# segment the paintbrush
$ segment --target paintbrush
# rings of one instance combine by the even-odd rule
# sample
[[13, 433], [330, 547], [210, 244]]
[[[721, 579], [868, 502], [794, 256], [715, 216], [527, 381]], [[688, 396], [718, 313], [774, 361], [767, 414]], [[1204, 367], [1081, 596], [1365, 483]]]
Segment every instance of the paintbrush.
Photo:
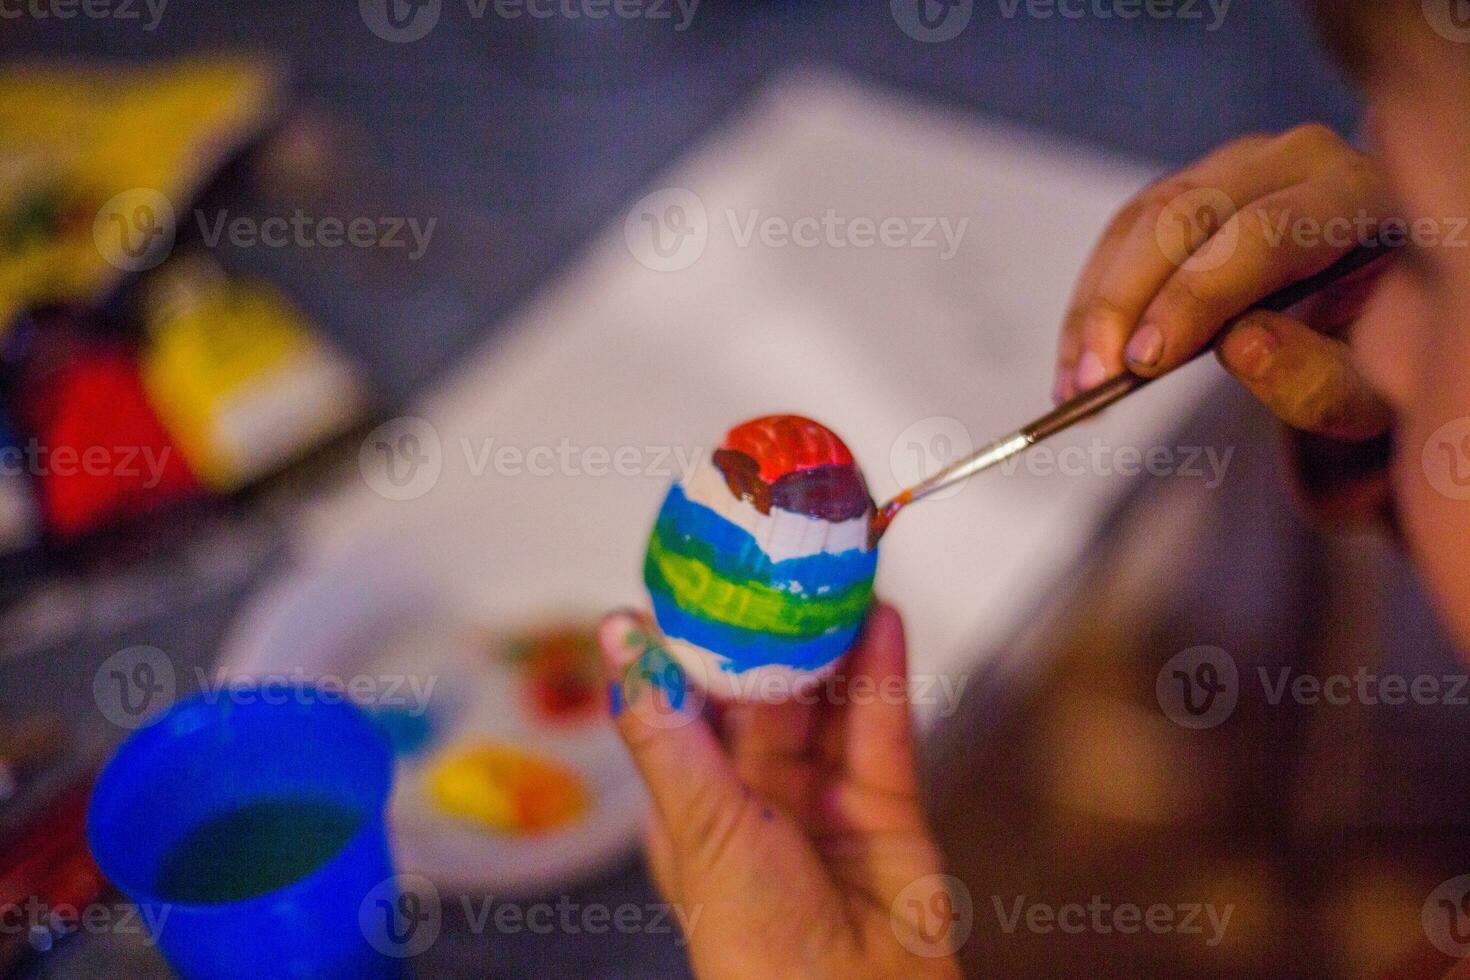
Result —
[[[912, 503], [1014, 457], [1041, 441], [1095, 414], [1148, 384], [1152, 379], [1126, 372], [1061, 404], [1057, 408], [970, 456], [951, 464], [917, 484], [902, 491], [875, 511], [870, 528], [870, 543], [876, 543], [901, 509]], [[1250, 309], [1282, 312], [1329, 286], [1360, 270], [1392, 251], [1398, 245], [1380, 241], [1354, 249], [1325, 270], [1273, 293]], [[1210, 350], [1229, 328], [1228, 323], [1200, 353]]]

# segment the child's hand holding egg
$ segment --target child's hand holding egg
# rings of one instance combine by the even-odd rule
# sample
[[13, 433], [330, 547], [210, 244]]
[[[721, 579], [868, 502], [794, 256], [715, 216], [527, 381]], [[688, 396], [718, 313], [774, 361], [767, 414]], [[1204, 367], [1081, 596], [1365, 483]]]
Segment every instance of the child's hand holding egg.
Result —
[[874, 505], [847, 445], [826, 427], [800, 416], [780, 415], [751, 420], [731, 430], [720, 448], [667, 493], [650, 540], [643, 574], [669, 651], [695, 681], [719, 698], [779, 702], [814, 687], [855, 641], [871, 604], [877, 550], [868, 540]]

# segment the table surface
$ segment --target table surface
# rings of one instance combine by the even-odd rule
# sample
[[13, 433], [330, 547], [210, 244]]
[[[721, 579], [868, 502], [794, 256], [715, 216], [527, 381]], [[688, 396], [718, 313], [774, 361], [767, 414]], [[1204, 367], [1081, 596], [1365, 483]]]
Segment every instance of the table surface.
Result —
[[[444, 241], [409, 278], [366, 289], [348, 267], [354, 256], [252, 250], [222, 256], [232, 268], [258, 272], [284, 285], [398, 400], [414, 396], [510, 316], [669, 164], [715, 126], [775, 72], [799, 64], [828, 65], [940, 104], [1049, 129], [1171, 166], [1183, 163], [1230, 136], [1316, 119], [1351, 132], [1357, 112], [1349, 94], [1314, 48], [1309, 27], [1292, 3], [1233, 4], [1218, 31], [1198, 22], [1026, 16], [1026, 5], [977, 4], [968, 27], [951, 42], [920, 44], [898, 29], [886, 3], [705, 2], [687, 33], [654, 23], [612, 24], [558, 18], [509, 28], [446, 3], [442, 22], [427, 38], [409, 45], [388, 44], [367, 31], [353, 4], [259, 0], [209, 5], [175, 0], [151, 32], [136, 24], [90, 19], [8, 21], [0, 50], [7, 59], [51, 56], [156, 59], [191, 51], [241, 48], [281, 57], [290, 69], [297, 104], [349, 127], [374, 190], [409, 213], [438, 215]], [[239, 603], [282, 557], [276, 523], [253, 513], [214, 515], [205, 529], [225, 536], [232, 561], [201, 543], [182, 547], [200, 560], [183, 566], [162, 553], [133, 571], [55, 585], [67, 622], [35, 624], [37, 636], [62, 636], [47, 649], [0, 664], [0, 721], [43, 707], [59, 710], [110, 739], [91, 702], [91, 675], [104, 657], [134, 642], [166, 645], [192, 663], [207, 664]], [[450, 927], [421, 967], [432, 976], [523, 975], [673, 976], [684, 970], [682, 953], [668, 935], [476, 934]], [[37, 968], [36, 976], [164, 975], [156, 956], [133, 937], [98, 936], [67, 943]], [[635, 863], [572, 894], [574, 901], [615, 906], [657, 900]]]

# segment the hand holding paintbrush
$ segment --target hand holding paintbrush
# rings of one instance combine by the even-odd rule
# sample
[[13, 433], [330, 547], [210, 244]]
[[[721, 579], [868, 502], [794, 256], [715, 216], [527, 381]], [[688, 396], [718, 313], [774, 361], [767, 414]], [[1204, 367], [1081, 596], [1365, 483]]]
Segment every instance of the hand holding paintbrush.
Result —
[[[968, 457], [948, 466], [916, 485], [905, 489], [889, 501], [876, 509], [871, 526], [870, 541], [876, 543], [902, 508], [941, 489], [961, 482], [1024, 451], [1044, 439], [1096, 414], [1155, 379], [1125, 372], [1064, 402], [1052, 411]], [[1283, 312], [1384, 257], [1392, 248], [1385, 244], [1363, 245], [1347, 254], [1325, 270], [1273, 293], [1248, 311]], [[1228, 329], [1228, 325], [1195, 357], [1213, 348]]]

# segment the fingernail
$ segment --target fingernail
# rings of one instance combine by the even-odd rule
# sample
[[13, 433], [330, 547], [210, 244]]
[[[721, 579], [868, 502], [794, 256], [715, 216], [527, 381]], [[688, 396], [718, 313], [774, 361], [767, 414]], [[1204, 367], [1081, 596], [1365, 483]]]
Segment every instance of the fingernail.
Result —
[[1259, 380], [1268, 372], [1275, 353], [1280, 347], [1279, 339], [1270, 331], [1260, 326], [1246, 325], [1235, 328], [1227, 339], [1229, 359], [1237, 370], [1251, 378]]
[[1092, 389], [1106, 380], [1107, 372], [1099, 356], [1094, 351], [1088, 351], [1083, 354], [1078, 363], [1076, 374], [1076, 384], [1078, 389], [1084, 391]]
[[1059, 404], [1067, 399], [1067, 379], [1066, 372], [1063, 368], [1058, 368], [1054, 381], [1051, 397], [1054, 404]]
[[646, 639], [644, 626], [634, 614], [623, 612], [614, 612], [604, 618], [598, 629], [599, 644], [606, 664], [613, 672], [620, 671], [635, 661], [644, 649]]
[[1164, 345], [1163, 336], [1157, 327], [1151, 324], [1145, 324], [1132, 335], [1125, 349], [1125, 355], [1128, 361], [1138, 366], [1149, 367], [1154, 365], [1160, 360]]

